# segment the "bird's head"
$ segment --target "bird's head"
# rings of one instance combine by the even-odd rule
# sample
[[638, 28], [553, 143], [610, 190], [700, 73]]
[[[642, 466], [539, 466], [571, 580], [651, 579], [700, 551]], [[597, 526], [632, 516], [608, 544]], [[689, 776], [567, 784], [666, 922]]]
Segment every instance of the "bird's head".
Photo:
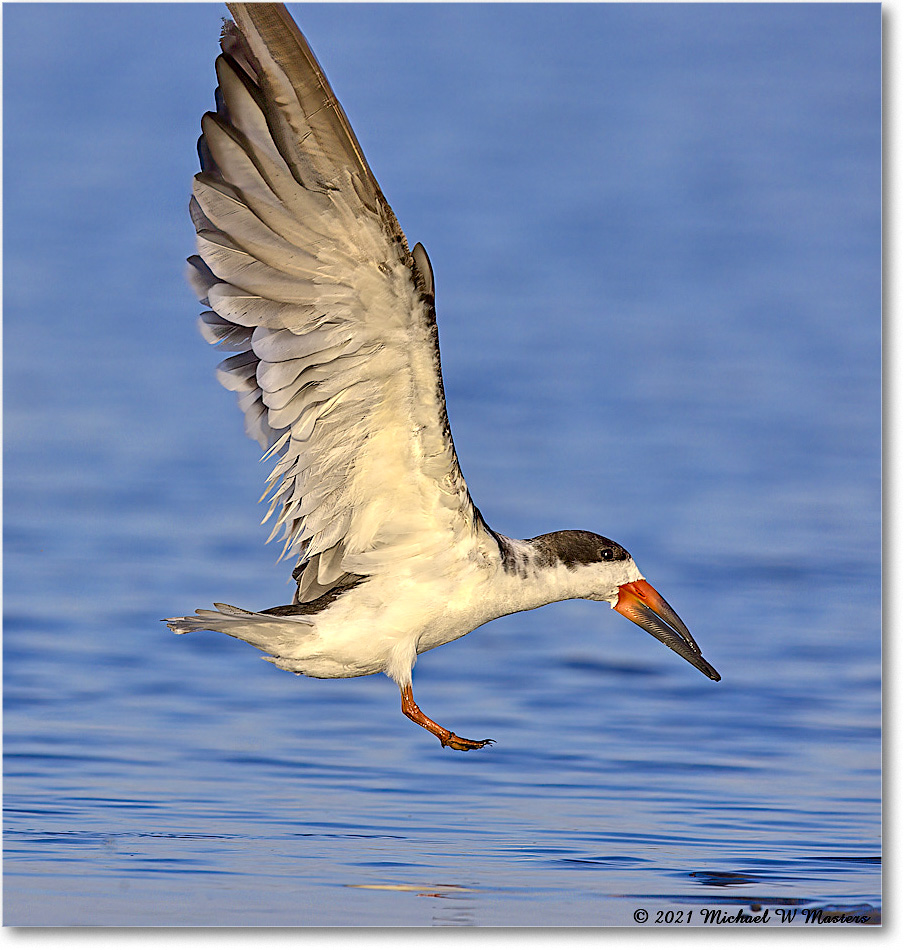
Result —
[[648, 632], [686, 660], [712, 680], [719, 681], [721, 676], [702, 656], [701, 651], [683, 622], [673, 609], [640, 572], [628, 551], [614, 541], [588, 531], [560, 531], [531, 540], [533, 547], [551, 564], [558, 563], [574, 573], [582, 592], [577, 595], [583, 598], [607, 602], [621, 614]]

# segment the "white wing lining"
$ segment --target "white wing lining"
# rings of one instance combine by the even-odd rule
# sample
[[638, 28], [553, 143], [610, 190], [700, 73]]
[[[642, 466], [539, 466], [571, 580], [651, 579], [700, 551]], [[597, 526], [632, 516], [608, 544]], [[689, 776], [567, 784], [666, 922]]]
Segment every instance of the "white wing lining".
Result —
[[300, 581], [299, 600], [311, 601], [350, 574], [370, 574], [410, 557], [439, 553], [465, 540], [491, 539], [470, 498], [458, 464], [447, 421], [433, 308], [433, 280], [427, 256], [419, 244], [413, 255], [310, 48], [281, 4], [230, 4], [237, 25], [226, 23], [217, 64], [217, 112], [204, 115], [199, 150], [203, 170], [195, 178], [190, 211], [197, 231], [197, 255], [189, 259], [191, 283], [206, 308], [199, 325], [206, 340], [235, 354], [219, 364], [218, 379], [237, 394], [248, 434], [278, 459], [267, 483], [275, 535], [283, 530], [284, 554], [297, 550], [308, 562]]

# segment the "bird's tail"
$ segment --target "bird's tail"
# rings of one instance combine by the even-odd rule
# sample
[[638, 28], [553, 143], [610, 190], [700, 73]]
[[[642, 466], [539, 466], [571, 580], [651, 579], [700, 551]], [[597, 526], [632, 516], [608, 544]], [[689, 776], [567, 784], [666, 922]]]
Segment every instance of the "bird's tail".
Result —
[[175, 634], [183, 634], [203, 630], [219, 632], [244, 641], [267, 653], [278, 656], [302, 640], [314, 637], [314, 626], [311, 621], [291, 616], [276, 616], [272, 614], [254, 612], [228, 605], [216, 603], [215, 610], [198, 609], [195, 616], [169, 618], [164, 621]]

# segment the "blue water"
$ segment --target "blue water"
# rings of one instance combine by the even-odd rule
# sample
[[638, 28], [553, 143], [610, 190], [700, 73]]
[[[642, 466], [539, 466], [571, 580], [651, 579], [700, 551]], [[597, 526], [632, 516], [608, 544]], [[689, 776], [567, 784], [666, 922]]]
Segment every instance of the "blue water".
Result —
[[618, 539], [685, 620], [724, 680], [716, 685], [604, 605], [574, 601], [503, 619], [419, 660], [414, 693], [427, 713], [463, 735], [496, 738], [493, 748], [457, 755], [401, 716], [396, 688], [384, 676], [335, 682], [298, 679], [261, 662], [249, 646], [209, 633], [176, 639], [158, 620], [220, 600], [257, 609], [288, 601], [291, 592], [255, 505], [266, 473], [193, 325], [198, 308], [182, 281], [182, 260], [193, 248], [186, 206], [200, 113], [211, 106], [219, 6], [11, 5], [4, 8], [4, 472], [5, 924], [618, 925], [705, 924], [704, 911], [747, 912], [806, 926], [805, 909], [841, 910], [877, 921], [880, 913], [880, 18], [878, 5], [318, 6], [296, 10], [411, 241], [423, 241], [434, 262], [449, 408], [463, 470], [488, 522], [517, 538], [578, 526]]

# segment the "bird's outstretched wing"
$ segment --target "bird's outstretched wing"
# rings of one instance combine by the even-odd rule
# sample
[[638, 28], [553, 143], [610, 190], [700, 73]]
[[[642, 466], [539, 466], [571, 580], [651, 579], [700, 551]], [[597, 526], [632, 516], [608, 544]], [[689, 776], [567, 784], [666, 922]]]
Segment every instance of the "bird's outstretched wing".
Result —
[[206, 310], [199, 323], [206, 340], [236, 353], [219, 365], [219, 380], [237, 393], [248, 433], [277, 461], [269, 480], [270, 513], [278, 513], [272, 538], [283, 527], [286, 551], [299, 551], [307, 561], [300, 584], [300, 601], [311, 601], [351, 574], [368, 575], [408, 558], [491, 538], [467, 491], [450, 434], [441, 377], [430, 263], [420, 244], [411, 250], [313, 53], [283, 4], [229, 4], [235, 23], [225, 23], [217, 65], [216, 112], [204, 115], [199, 150], [203, 170], [195, 177], [191, 210], [197, 233], [198, 254], [190, 259], [190, 278]]

